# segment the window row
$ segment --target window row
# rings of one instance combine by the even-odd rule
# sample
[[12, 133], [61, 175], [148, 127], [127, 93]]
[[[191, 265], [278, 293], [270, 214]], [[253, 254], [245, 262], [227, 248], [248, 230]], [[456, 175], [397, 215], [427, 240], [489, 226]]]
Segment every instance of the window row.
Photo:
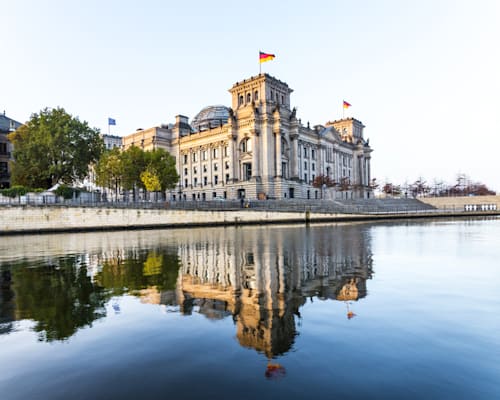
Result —
[[259, 95], [258, 91], [255, 91], [253, 94], [253, 98], [252, 100], [252, 95], [251, 93], [247, 93], [246, 96], [246, 103], [245, 100], [245, 96], [242, 94], [239, 95], [238, 105], [240, 106], [251, 103], [253, 101], [251, 100], [256, 101], [259, 99]]
[[[213, 183], [214, 185], [218, 185], [220, 183], [224, 183], [219, 181], [219, 176], [214, 174], [213, 179]], [[201, 182], [203, 186], [207, 186], [209, 184], [208, 177], [204, 176]], [[198, 186], [199, 182], [197, 177], [194, 177], [192, 183], [194, 187]], [[184, 187], [186, 188], [190, 186], [189, 179], [185, 178], [187, 179], [184, 179]], [[228, 183], [230, 179], [230, 174], [226, 174], [225, 177], [225, 183]]]
[[310, 149], [306, 146], [303, 146], [303, 158], [309, 158], [309, 150], [312, 150], [311, 151], [311, 159], [315, 160], [316, 158], [316, 150], [312, 148]]
[[[270, 99], [271, 101], [275, 101], [277, 103], [285, 104], [285, 96], [277, 91], [270, 90]], [[280, 101], [281, 98], [281, 103]]]
[[[304, 170], [307, 170], [308, 169], [308, 165], [307, 161], [304, 161]], [[314, 171], [315, 171], [315, 163], [311, 163], [311, 170]]]
[[[212, 159], [216, 159], [219, 158], [219, 148], [218, 147], [211, 149], [211, 151]], [[204, 161], [208, 160], [208, 150], [204, 150], [200, 151], [201, 160]], [[198, 152], [192, 152], [191, 154], [191, 158], [192, 162], [198, 162]], [[227, 145], [223, 149], [223, 157], [228, 157], [229, 153], [229, 149]], [[189, 160], [189, 154], [183, 154], [183, 164], [188, 164]]]
[[[219, 170], [219, 164], [214, 162], [212, 170], [214, 172]], [[204, 173], [208, 172], [208, 165], [203, 163], [202, 168], [202, 172]], [[229, 161], [225, 161], [224, 166], [225, 169], [228, 170], [230, 169], [230, 165]], [[198, 172], [198, 166], [194, 166], [192, 170], [193, 175], [196, 175]], [[190, 173], [188, 168], [184, 168], [184, 176], [186, 176]]]

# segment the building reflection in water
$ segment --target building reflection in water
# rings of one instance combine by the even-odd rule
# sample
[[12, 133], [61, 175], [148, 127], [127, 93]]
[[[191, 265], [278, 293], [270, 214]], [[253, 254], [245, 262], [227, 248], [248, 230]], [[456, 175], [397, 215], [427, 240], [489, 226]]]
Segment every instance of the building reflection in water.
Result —
[[[13, 328], [12, 322], [21, 319], [33, 319], [36, 324], [35, 330], [42, 333], [41, 340], [61, 340], [74, 334], [79, 328], [91, 325], [93, 320], [106, 316], [105, 303], [110, 302], [115, 313], [120, 313], [119, 295], [129, 294], [137, 296], [145, 303], [161, 304], [187, 315], [197, 311], [210, 319], [232, 318], [236, 326], [236, 335], [240, 345], [260, 351], [270, 360], [289, 351], [293, 345], [296, 334], [296, 319], [300, 317], [300, 307], [310, 298], [340, 300], [348, 304], [367, 296], [366, 281], [372, 276], [372, 263], [368, 231], [362, 223], [341, 225], [321, 225], [308, 227], [280, 226], [100, 233], [85, 236], [81, 250], [74, 242], [73, 235], [59, 235], [59, 240], [71, 240], [78, 256], [48, 255], [35, 263], [27, 261], [0, 264], [1, 279], [0, 298], [0, 333], [9, 333]], [[279, 376], [285, 372], [279, 364], [271, 363], [265, 375], [271, 377]]]
[[296, 333], [295, 318], [300, 317], [300, 308], [308, 298], [331, 299], [351, 302], [366, 296], [366, 280], [371, 278], [372, 272], [371, 252], [365, 231], [356, 225], [320, 226], [300, 229], [271, 227], [235, 229], [229, 237], [225, 230], [214, 230], [208, 239], [203, 232], [191, 235], [179, 244], [179, 254], [181, 265], [176, 291], [176, 298], [182, 313], [189, 314], [195, 307], [209, 318], [221, 318], [231, 315], [236, 325], [236, 335], [241, 345], [255, 349], [271, 359], [289, 351], [293, 344]]

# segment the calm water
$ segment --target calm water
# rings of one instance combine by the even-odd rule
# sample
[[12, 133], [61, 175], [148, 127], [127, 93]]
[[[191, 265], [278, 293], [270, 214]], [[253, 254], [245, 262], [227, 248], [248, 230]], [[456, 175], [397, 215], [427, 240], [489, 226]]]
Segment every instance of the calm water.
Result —
[[346, 224], [195, 229], [0, 237], [0, 399], [202, 399], [307, 399], [500, 399], [500, 219], [406, 222], [386, 224]]

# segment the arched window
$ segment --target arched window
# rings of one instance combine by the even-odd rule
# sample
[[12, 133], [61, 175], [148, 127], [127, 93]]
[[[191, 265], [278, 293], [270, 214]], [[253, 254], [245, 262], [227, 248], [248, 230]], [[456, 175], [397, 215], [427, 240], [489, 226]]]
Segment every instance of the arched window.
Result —
[[244, 101], [244, 99], [243, 95], [240, 95], [239, 98], [239, 106], [243, 105]]
[[250, 103], [251, 101], [251, 95], [249, 92], [247, 95], [247, 103]]
[[241, 152], [245, 153], [248, 152], [252, 151], [251, 140], [250, 138], [246, 138], [242, 140], [240, 147]]
[[254, 94], [254, 101], [257, 101], [258, 99], [258, 91], [255, 91]]
[[331, 171], [330, 167], [327, 167], [326, 169], [326, 173], [327, 177], [330, 177]]

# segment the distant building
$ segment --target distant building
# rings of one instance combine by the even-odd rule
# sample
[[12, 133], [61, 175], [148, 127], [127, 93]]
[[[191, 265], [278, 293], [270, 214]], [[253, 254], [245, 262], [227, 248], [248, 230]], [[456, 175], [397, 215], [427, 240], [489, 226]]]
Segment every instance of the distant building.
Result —
[[173, 152], [173, 134], [170, 126], [164, 125], [160, 127], [154, 127], [146, 129], [138, 129], [135, 133], [125, 136], [122, 141], [124, 151], [133, 145], [147, 151], [153, 150], [159, 148], [165, 149], [169, 152]]
[[0, 189], [9, 188], [11, 184], [10, 177], [11, 177], [9, 163], [12, 159], [13, 147], [7, 137], [9, 133], [14, 131], [22, 125], [21, 123], [14, 120], [6, 116], [4, 110], [3, 114], [0, 114]]
[[101, 136], [104, 142], [105, 148], [106, 150], [110, 150], [117, 147], [120, 149], [122, 148], [122, 137], [113, 135], [106, 134], [102, 134]]
[[[367, 198], [372, 196], [370, 163], [372, 150], [363, 135], [364, 126], [359, 120], [352, 118], [343, 119], [312, 127], [303, 125], [290, 105], [290, 95], [293, 90], [285, 83], [267, 74], [261, 74], [234, 84], [229, 91], [232, 96], [232, 108], [220, 105], [205, 107], [193, 119], [189, 125], [187, 116], [177, 115], [175, 124], [138, 131], [123, 138], [124, 149], [134, 145], [144, 149], [163, 148], [175, 156], [180, 180], [178, 188], [170, 193], [171, 200], [209, 200], [215, 197], [256, 199], [273, 198], [277, 199], [290, 198]], [[328, 177], [328, 181], [336, 184], [332, 187], [313, 185], [317, 177]]]

